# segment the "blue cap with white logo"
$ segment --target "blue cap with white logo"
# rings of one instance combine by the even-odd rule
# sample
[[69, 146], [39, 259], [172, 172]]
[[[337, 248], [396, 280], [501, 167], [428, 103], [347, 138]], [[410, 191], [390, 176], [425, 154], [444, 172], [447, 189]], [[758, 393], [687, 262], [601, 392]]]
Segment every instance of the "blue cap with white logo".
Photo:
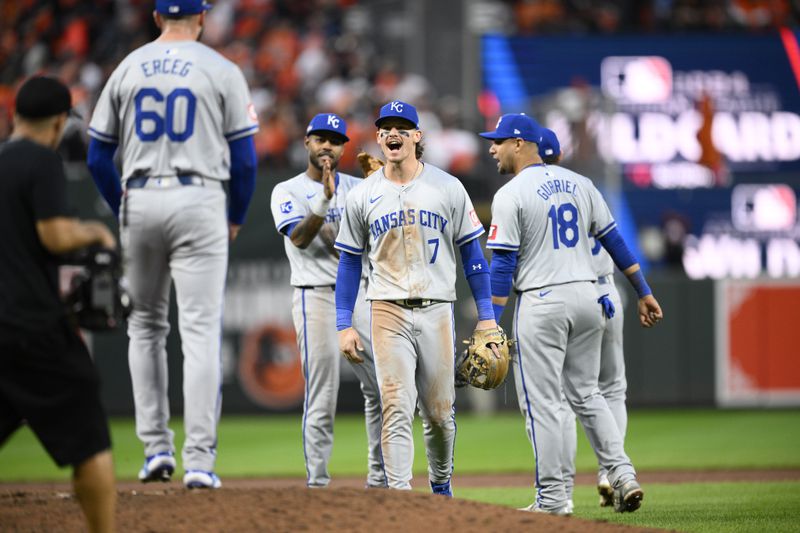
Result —
[[551, 157], [555, 157], [561, 154], [560, 144], [555, 133], [550, 129], [546, 128], [542, 128], [541, 132], [542, 134], [541, 140], [538, 144], [539, 154], [541, 158]]
[[343, 137], [345, 142], [350, 141], [346, 134], [347, 125], [344, 119], [337, 115], [332, 113], [322, 113], [313, 117], [306, 130], [306, 135], [309, 135], [315, 132], [326, 131], [335, 133]]
[[386, 104], [381, 108], [379, 117], [375, 122], [376, 126], [380, 127], [381, 122], [390, 118], [401, 118], [411, 123], [415, 129], [419, 128], [418, 123], [419, 121], [417, 111], [413, 105], [400, 101], [393, 101]]
[[505, 114], [498, 120], [495, 131], [479, 133], [481, 137], [494, 140], [499, 139], [520, 138], [526, 141], [531, 142], [540, 143], [542, 136], [542, 127], [533, 119], [523, 113], [517, 114]]
[[189, 15], [194, 15], [211, 9], [212, 5], [205, 0], [156, 0], [155, 5], [155, 10], [160, 14], [176, 16]]

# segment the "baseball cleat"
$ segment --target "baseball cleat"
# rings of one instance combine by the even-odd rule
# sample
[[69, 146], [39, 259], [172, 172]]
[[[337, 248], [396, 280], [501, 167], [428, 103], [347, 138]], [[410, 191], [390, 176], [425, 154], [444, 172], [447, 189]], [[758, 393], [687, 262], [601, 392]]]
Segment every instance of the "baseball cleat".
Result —
[[187, 470], [183, 478], [183, 483], [187, 489], [217, 489], [221, 487], [221, 480], [214, 472], [198, 470]]
[[451, 485], [449, 481], [441, 484], [437, 484], [431, 481], [430, 483], [433, 495], [435, 494], [447, 497], [452, 498], [453, 496], [451, 488]]
[[161, 452], [147, 457], [142, 468], [139, 472], [138, 477], [141, 482], [145, 483], [158, 481], [165, 482], [169, 482], [176, 467], [176, 462], [172, 452]]
[[614, 492], [612, 487], [607, 477], [603, 476], [599, 481], [597, 485], [597, 490], [600, 497], [599, 500], [599, 507], [609, 507], [613, 506], [614, 502]]
[[618, 488], [614, 489], [613, 500], [614, 508], [616, 512], [633, 512], [639, 508], [643, 499], [643, 491], [636, 479], [632, 479], [624, 483]]
[[573, 506], [569, 500], [568, 503], [557, 509], [545, 509], [541, 507], [535, 502], [526, 507], [516, 509], [516, 510], [527, 512], [546, 514], [557, 516], [571, 516], [573, 512]]

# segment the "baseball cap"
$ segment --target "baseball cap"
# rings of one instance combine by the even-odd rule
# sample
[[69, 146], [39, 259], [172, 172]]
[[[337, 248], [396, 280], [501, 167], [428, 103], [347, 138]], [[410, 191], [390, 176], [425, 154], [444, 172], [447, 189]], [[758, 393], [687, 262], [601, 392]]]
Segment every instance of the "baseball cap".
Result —
[[494, 131], [479, 133], [480, 136], [487, 139], [499, 139], [520, 138], [526, 141], [538, 143], [541, 141], [542, 133], [542, 127], [533, 119], [523, 113], [517, 114], [506, 114], [500, 117], [497, 123]]
[[177, 16], [184, 15], [194, 15], [213, 8], [206, 0], [156, 0], [155, 5], [155, 10], [161, 14]]
[[66, 85], [57, 79], [49, 76], [34, 76], [25, 81], [19, 89], [16, 96], [15, 105], [15, 112], [22, 117], [30, 119], [37, 119], [49, 117], [65, 113], [78, 114], [71, 111], [71, 95]]
[[318, 114], [312, 118], [306, 130], [306, 136], [318, 131], [326, 131], [335, 133], [344, 138], [345, 142], [350, 141], [346, 134], [347, 125], [344, 119], [337, 115], [332, 113], [321, 113], [323, 114]]
[[416, 108], [412, 105], [398, 100], [387, 103], [382, 107], [378, 118], [375, 122], [376, 126], [380, 127], [381, 122], [390, 118], [401, 118], [411, 123], [415, 129], [419, 129], [418, 124], [419, 120]]
[[541, 158], [548, 157], [557, 156], [561, 154], [560, 144], [555, 133], [551, 129], [545, 128], [541, 128], [541, 140], [538, 144], [539, 154]]

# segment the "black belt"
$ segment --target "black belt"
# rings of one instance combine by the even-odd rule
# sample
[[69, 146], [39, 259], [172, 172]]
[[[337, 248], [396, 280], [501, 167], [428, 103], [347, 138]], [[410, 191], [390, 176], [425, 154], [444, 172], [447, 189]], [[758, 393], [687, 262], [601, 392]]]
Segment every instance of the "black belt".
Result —
[[141, 176], [131, 177], [126, 181], [125, 185], [127, 189], [145, 188], [149, 182], [153, 188], [170, 188], [176, 186], [203, 186], [222, 183], [217, 180], [213, 180], [194, 175], [178, 175], [176, 176], [159, 177]]
[[310, 290], [319, 289], [324, 289], [335, 290], [335, 284], [331, 285], [313, 286], [295, 286], [295, 288], [300, 289], [306, 289]]
[[430, 306], [435, 304], [443, 302], [439, 300], [417, 298], [415, 299], [389, 300], [390, 302], [405, 308], [411, 309], [418, 308], [422, 308]]

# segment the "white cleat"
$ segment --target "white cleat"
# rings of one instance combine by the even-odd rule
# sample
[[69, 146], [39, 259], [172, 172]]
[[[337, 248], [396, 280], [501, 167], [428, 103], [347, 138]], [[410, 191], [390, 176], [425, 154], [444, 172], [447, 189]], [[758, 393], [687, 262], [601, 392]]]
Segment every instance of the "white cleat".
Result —
[[562, 507], [558, 509], [545, 509], [538, 506], [535, 502], [526, 507], [520, 508], [516, 510], [527, 512], [547, 514], [558, 516], [571, 516], [573, 511], [571, 506], [569, 502]]
[[221, 487], [221, 480], [215, 473], [207, 471], [197, 470], [188, 470], [183, 477], [183, 483], [187, 489], [217, 489]]
[[144, 483], [155, 482], [153, 481], [169, 482], [176, 467], [176, 462], [171, 452], [163, 452], [147, 457], [142, 468], [138, 474], [138, 479]]

